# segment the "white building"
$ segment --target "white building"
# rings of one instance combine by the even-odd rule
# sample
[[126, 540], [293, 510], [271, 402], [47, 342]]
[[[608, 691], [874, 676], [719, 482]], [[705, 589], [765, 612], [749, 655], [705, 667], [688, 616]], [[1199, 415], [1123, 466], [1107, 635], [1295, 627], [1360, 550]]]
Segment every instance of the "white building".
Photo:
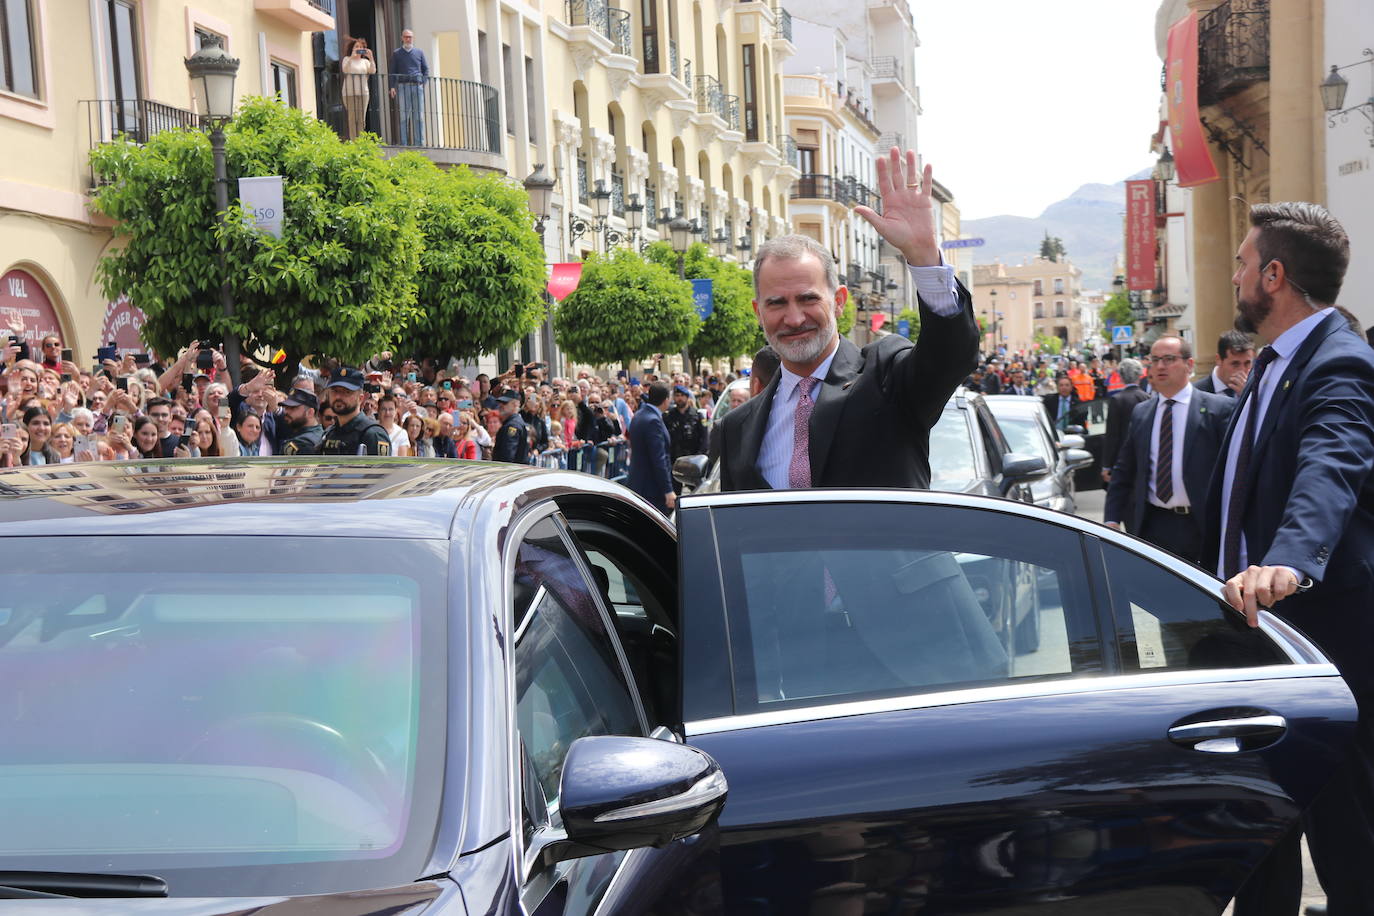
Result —
[[1338, 71], [1349, 83], [1343, 106], [1346, 110], [1364, 103], [1363, 109], [1334, 117], [1334, 125], [1326, 126], [1325, 183], [1328, 208], [1350, 235], [1352, 257], [1341, 295], [1341, 303], [1351, 309], [1366, 327], [1374, 326], [1374, 197], [1374, 58], [1364, 56], [1374, 37], [1374, 5], [1367, 0], [1326, 0], [1323, 71], [1329, 72], [1331, 66], [1357, 65]]

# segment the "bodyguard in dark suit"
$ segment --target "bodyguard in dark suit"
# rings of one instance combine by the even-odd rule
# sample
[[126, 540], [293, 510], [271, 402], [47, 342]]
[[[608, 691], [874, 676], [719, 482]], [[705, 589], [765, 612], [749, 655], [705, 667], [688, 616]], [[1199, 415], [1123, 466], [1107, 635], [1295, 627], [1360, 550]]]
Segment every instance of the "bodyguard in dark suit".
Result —
[[1211, 373], [1193, 385], [1200, 390], [1233, 398], [1242, 389], [1251, 370], [1255, 356], [1254, 344], [1249, 335], [1237, 330], [1230, 330], [1220, 335], [1217, 347], [1217, 362]]
[[1112, 469], [1116, 462], [1135, 406], [1150, 397], [1138, 385], [1144, 368], [1138, 360], [1127, 358], [1122, 360], [1116, 372], [1125, 386], [1108, 398], [1105, 431], [1103, 438], [1102, 473], [1104, 481], [1110, 482]]
[[1122, 442], [1107, 491], [1104, 520], [1114, 528], [1124, 524], [1127, 530], [1189, 561], [1199, 563], [1203, 553], [1204, 528], [1201, 514], [1193, 509], [1203, 507], [1233, 405], [1233, 400], [1199, 391], [1189, 385], [1194, 362], [1189, 344], [1178, 337], [1161, 337], [1152, 345], [1150, 376], [1157, 394], [1133, 407], [1126, 436]]
[[929, 432], [957, 385], [972, 369], [979, 339], [969, 294], [939, 257], [930, 167], [922, 178], [916, 170], [913, 150], [904, 159], [895, 151], [878, 161], [878, 184], [883, 202], [882, 216], [866, 206], [855, 208], [908, 262], [920, 296], [921, 330], [916, 343], [889, 334], [861, 350], [837, 334], [837, 320], [849, 298], [827, 249], [810, 238], [792, 235], [774, 239], [760, 247], [755, 260], [756, 312], [765, 335], [783, 363], [765, 391], [727, 414], [719, 424], [722, 490], [824, 486], [925, 487], [929, 485]]
[[628, 433], [631, 452], [631, 458], [626, 485], [666, 515], [675, 505], [675, 497], [669, 457], [670, 439], [663, 417], [663, 410], [668, 400], [668, 388], [657, 382], [650, 385], [642, 406], [632, 419]]
[[1066, 375], [1061, 375], [1056, 379], [1057, 392], [1042, 396], [1042, 401], [1051, 424], [1056, 429], [1062, 431], [1068, 426], [1081, 424], [1086, 416], [1086, 409], [1082, 404], [1072, 380]]
[[[1229, 426], [1207, 506], [1207, 565], [1226, 578], [1225, 598], [1254, 624], [1257, 607], [1269, 607], [1313, 639], [1338, 668], [1361, 707], [1358, 739], [1346, 767], [1335, 775], [1303, 818], [1310, 850], [1332, 914], [1368, 913], [1374, 901], [1374, 753], [1370, 718], [1374, 713], [1374, 409], [1374, 354], [1328, 304], [1336, 301], [1350, 255], [1346, 232], [1322, 207], [1302, 202], [1252, 206], [1251, 229], [1237, 253], [1238, 327], [1274, 341], [1260, 352]], [[1297, 832], [1280, 845], [1237, 897], [1235, 914], [1296, 912], [1302, 891]]]

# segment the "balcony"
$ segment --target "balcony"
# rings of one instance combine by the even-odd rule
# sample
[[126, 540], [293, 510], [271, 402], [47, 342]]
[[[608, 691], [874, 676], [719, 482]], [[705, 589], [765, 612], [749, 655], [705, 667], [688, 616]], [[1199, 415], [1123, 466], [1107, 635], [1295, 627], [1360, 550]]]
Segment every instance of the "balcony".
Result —
[[1269, 0], [1227, 0], [1201, 17], [1199, 24], [1199, 62], [1198, 85], [1199, 103], [1204, 106], [1216, 104], [1253, 84], [1269, 80]]
[[779, 5], [774, 5], [775, 21], [774, 37], [789, 42], [793, 42], [792, 16], [787, 9]]
[[778, 136], [775, 142], [776, 146], [783, 155], [783, 162], [795, 169], [799, 169], [800, 163], [800, 154], [794, 138], [789, 134], [782, 132]]
[[255, 0], [254, 6], [255, 10], [301, 32], [332, 31], [335, 27], [335, 0]]
[[[88, 130], [88, 147], [92, 149], [121, 136], [140, 144], [145, 143], [153, 136], [161, 132], [186, 128], [199, 128], [201, 124], [200, 116], [194, 112], [145, 99], [125, 100], [86, 100], [81, 103], [86, 111]], [[95, 177], [92, 173], [91, 184], [95, 186]]]
[[722, 116], [729, 130], [740, 131], [740, 96], [728, 94], [723, 96], [723, 107]]
[[574, 27], [588, 27], [606, 38], [612, 44], [612, 53], [628, 56], [633, 56], [633, 45], [630, 12], [609, 7], [606, 0], [566, 0], [566, 23]]
[[[410, 79], [384, 74], [366, 76], [322, 73], [318, 84], [320, 117], [343, 138], [351, 140], [355, 124], [350, 121], [350, 110], [356, 113], [363, 129], [380, 137], [383, 145], [394, 151], [404, 148], [420, 149], [440, 165], [466, 164], [481, 169], [504, 171], [504, 161], [501, 157], [501, 123], [498, 92], [482, 83], [446, 78]], [[363, 80], [367, 82], [366, 107], [358, 108], [344, 98], [361, 100], [358, 90]], [[398, 91], [392, 99], [390, 89]]]
[[613, 53], [628, 56], [633, 56], [633, 45], [631, 23], [631, 14], [627, 11], [607, 8], [607, 36], [611, 41], [614, 49]]
[[[718, 116], [732, 130], [738, 130], [738, 97], [726, 97], [717, 78], [706, 74], [700, 74], [696, 77], [695, 88], [695, 95], [698, 113]], [[733, 98], [735, 102], [732, 125], [731, 116], [727, 103], [727, 98]]]
[[877, 148], [879, 154], [884, 154], [894, 147], [904, 151], [907, 149], [903, 134], [899, 132], [891, 132], [882, 134], [879, 138]]
[[792, 184], [789, 198], [793, 200], [816, 200], [833, 202], [848, 207], [852, 201], [845, 181], [825, 174], [803, 174]]

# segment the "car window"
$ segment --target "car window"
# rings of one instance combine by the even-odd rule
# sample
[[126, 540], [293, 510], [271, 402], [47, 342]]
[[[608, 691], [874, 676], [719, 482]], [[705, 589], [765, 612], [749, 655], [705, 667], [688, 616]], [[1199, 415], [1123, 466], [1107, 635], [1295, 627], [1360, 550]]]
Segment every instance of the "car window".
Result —
[[1055, 462], [1055, 456], [1049, 447], [1037, 418], [1028, 414], [1002, 414], [997, 416], [997, 422], [1008, 443], [1010, 451], [1014, 453], [1044, 457], [1053, 466]]
[[542, 791], [550, 818], [556, 820], [559, 782], [566, 753], [577, 738], [589, 735], [641, 735], [645, 732], [612, 636], [597, 602], [555, 525], [547, 518], [532, 528], [518, 550], [515, 573], [517, 603], [528, 595], [528, 607], [517, 626], [515, 659], [518, 727], [528, 763]]
[[930, 432], [930, 442], [931, 490], [958, 491], [964, 489], [968, 482], [977, 479], [979, 475], [964, 411], [957, 408], [950, 408], [944, 410]]
[[1078, 534], [1055, 525], [979, 510], [902, 504], [840, 503], [718, 508], [715, 513], [735, 687], [734, 709], [741, 712], [1035, 679], [1071, 677], [1100, 670], [1101, 659]]
[[996, 475], [1002, 473], [1003, 455], [1010, 451], [1007, 441], [1003, 435], [996, 420], [986, 406], [980, 406], [975, 412], [983, 439], [985, 452], [987, 454], [992, 473]]
[[1102, 548], [1124, 670], [1233, 668], [1287, 663], [1287, 658], [1261, 630], [1249, 628], [1242, 616], [1196, 586], [1147, 559], [1105, 542]]

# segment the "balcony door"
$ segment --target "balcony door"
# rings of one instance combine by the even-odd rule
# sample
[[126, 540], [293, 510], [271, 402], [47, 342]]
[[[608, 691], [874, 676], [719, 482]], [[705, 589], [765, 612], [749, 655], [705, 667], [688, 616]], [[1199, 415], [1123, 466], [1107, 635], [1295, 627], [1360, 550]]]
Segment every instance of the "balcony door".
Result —
[[143, 143], [147, 133], [140, 117], [142, 94], [140, 67], [139, 38], [136, 6], [129, 0], [102, 0], [102, 26], [107, 49], [106, 76], [109, 93], [107, 111], [113, 133], [125, 133]]

